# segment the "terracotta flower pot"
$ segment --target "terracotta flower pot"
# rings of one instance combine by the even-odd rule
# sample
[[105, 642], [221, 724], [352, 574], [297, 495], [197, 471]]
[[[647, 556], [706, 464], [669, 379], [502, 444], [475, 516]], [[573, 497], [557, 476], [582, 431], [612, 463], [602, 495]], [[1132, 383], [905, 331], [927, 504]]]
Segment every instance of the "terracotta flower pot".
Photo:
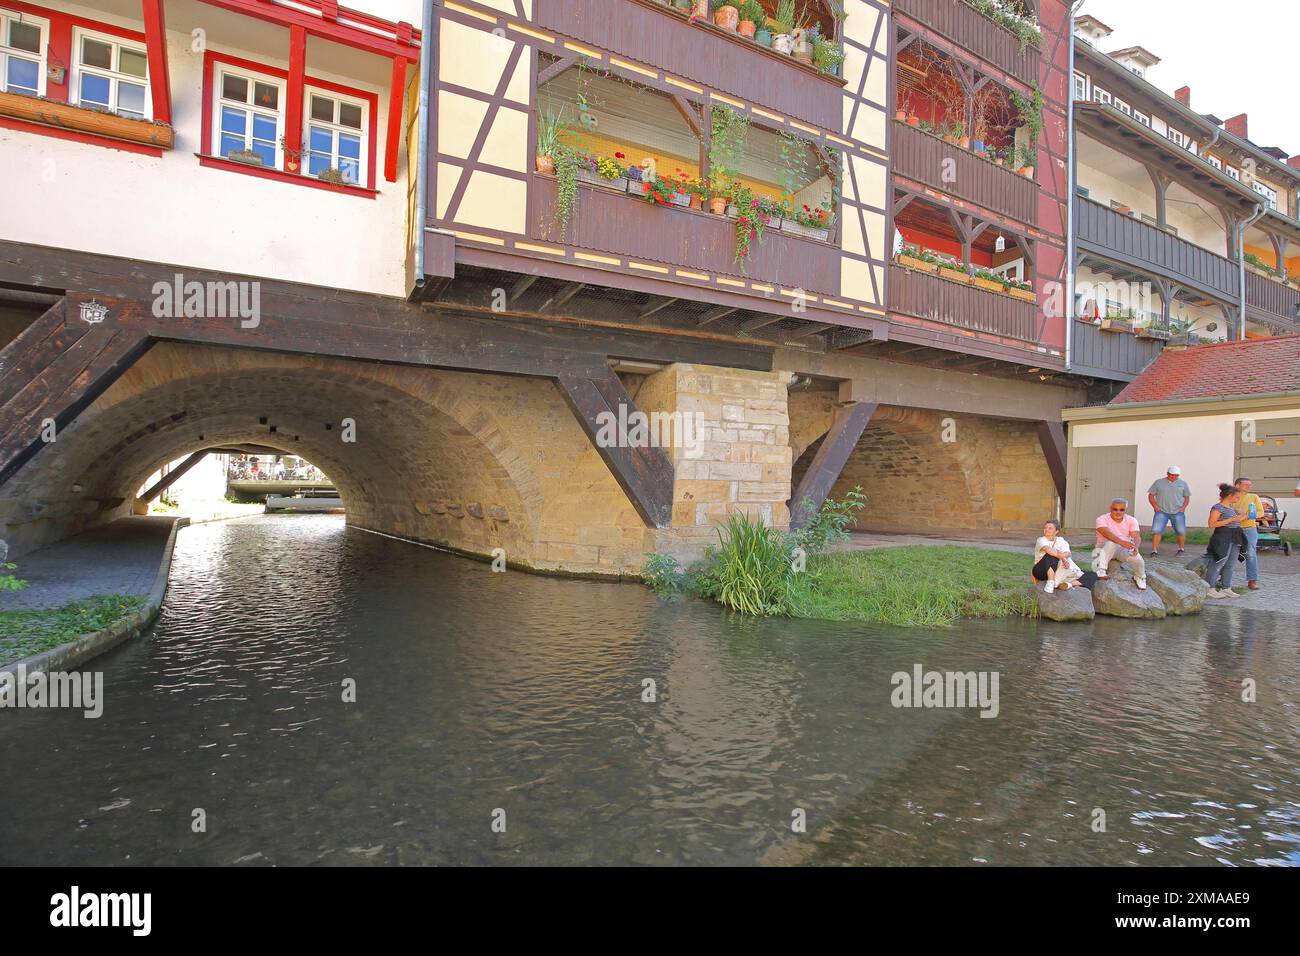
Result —
[[692, 194], [690, 201], [690, 208], [697, 210], [703, 210], [703, 197], [697, 194]]
[[962, 149], [969, 149], [971, 144], [970, 137], [964, 136], [960, 138], [958, 143]]
[[896, 110], [895, 119], [901, 121], [907, 121], [907, 115], [905, 110], [899, 109], [901, 110]]
[[909, 115], [906, 119], [907, 124], [912, 127], [919, 127], [920, 119], [918, 116], [913, 115]]
[[740, 35], [750, 39], [754, 39], [757, 31], [757, 25], [754, 21], [744, 20], [739, 22], [737, 29]]
[[555, 175], [555, 161], [553, 157], [542, 155], [536, 156], [536, 171], [548, 175]]
[[733, 32], [737, 30], [739, 17], [737, 8], [730, 5], [722, 5], [714, 12], [714, 23], [718, 26]]
[[1034, 179], [1036, 170], [1034, 166], [1024, 166], [1018, 172], [1027, 179]]
[[715, 215], [725, 215], [726, 209], [728, 202], [727, 198], [723, 197], [715, 197], [708, 200], [709, 212]]

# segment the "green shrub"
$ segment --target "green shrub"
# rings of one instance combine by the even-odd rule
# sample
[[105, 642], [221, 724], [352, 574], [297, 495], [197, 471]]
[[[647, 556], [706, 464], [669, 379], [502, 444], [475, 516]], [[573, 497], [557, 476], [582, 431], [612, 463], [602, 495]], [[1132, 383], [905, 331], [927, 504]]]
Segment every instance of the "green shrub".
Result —
[[16, 591], [28, 587], [29, 582], [18, 578], [13, 574], [7, 572], [12, 572], [17, 566], [12, 563], [7, 563], [0, 566], [0, 591]]
[[733, 610], [760, 616], [783, 615], [789, 608], [794, 539], [758, 521], [752, 521], [742, 513], [733, 512], [719, 532], [720, 544], [709, 572], [716, 586], [716, 600]]
[[[821, 508], [804, 529], [795, 534], [796, 544], [809, 555], [824, 553], [832, 544], [848, 539], [848, 529], [856, 523], [857, 512], [864, 508], [866, 499], [859, 484], [841, 502], [827, 497]], [[804, 515], [814, 506], [810, 498], [805, 497], [798, 507]]]
[[644, 583], [662, 597], [671, 598], [683, 590], [686, 576], [678, 561], [673, 557], [655, 553], [647, 558], [641, 570], [641, 576]]

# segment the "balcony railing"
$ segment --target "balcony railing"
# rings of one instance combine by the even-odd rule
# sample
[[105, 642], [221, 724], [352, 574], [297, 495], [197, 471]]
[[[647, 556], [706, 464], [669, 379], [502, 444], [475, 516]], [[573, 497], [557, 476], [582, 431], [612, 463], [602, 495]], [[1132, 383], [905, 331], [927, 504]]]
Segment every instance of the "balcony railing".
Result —
[[894, 9], [920, 22], [977, 57], [999, 68], [1027, 85], [1038, 83], [1040, 54], [1038, 47], [1030, 46], [1022, 49], [1019, 38], [960, 0], [895, 0]]
[[1297, 312], [1297, 308], [1300, 304], [1300, 291], [1266, 277], [1247, 270], [1246, 275], [1246, 294], [1248, 311], [1258, 313], [1263, 313], [1262, 318], [1275, 318], [1300, 331], [1300, 316]]
[[935, 189], [969, 201], [1024, 223], [1035, 224], [1037, 217], [1037, 182], [937, 137], [895, 120], [894, 169], [897, 174], [920, 182]]
[[[580, 248], [649, 260], [671, 266], [714, 273], [742, 275], [742, 267], [735, 262], [736, 222], [729, 218], [689, 209], [658, 206], [621, 192], [582, 185], [566, 235], [562, 238], [554, 221], [556, 181], [552, 178], [535, 174], [529, 194], [528, 226], [530, 239], [555, 242], [561, 239]], [[831, 243], [768, 230], [762, 242], [754, 242], [743, 273], [746, 277], [784, 286], [837, 295], [840, 283], [840, 249]]]
[[1239, 278], [1237, 263], [1135, 218], [1114, 211], [1092, 200], [1080, 197], [1076, 199], [1077, 238], [1080, 248], [1139, 270], [1153, 273], [1191, 288], [1232, 301], [1238, 296]]
[[1036, 304], [899, 266], [893, 264], [890, 268], [889, 312], [945, 323], [950, 325], [1032, 342], [1036, 341]]
[[1070, 368], [1076, 373], [1091, 375], [1098, 377], [1130, 381], [1143, 371], [1160, 353], [1164, 346], [1162, 340], [1139, 338], [1132, 334], [1104, 331], [1091, 323], [1074, 321]]
[[637, 0], [536, 0], [536, 21], [539, 26], [655, 67], [739, 98], [775, 109], [824, 128], [838, 130], [843, 121], [843, 83], [836, 78], [822, 75], [813, 68], [702, 21], [694, 23], [669, 7]]

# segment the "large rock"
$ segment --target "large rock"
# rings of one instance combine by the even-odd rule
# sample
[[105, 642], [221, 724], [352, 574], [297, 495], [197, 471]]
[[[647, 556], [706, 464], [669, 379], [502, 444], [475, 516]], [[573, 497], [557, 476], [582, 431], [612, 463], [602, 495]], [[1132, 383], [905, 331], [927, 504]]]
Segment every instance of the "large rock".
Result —
[[1093, 620], [1095, 612], [1092, 593], [1086, 588], [1076, 585], [1065, 591], [1058, 590], [1051, 594], [1045, 593], [1041, 585], [1035, 587], [1040, 617], [1055, 621], [1076, 621]]
[[1151, 619], [1162, 619], [1166, 617], [1166, 608], [1158, 592], [1149, 586], [1147, 590], [1139, 590], [1131, 575], [1113, 573], [1107, 580], [1099, 580], [1094, 587], [1092, 597], [1096, 613], [1126, 618]]
[[1167, 614], [1175, 616], [1197, 614], [1201, 612], [1208, 597], [1209, 588], [1203, 579], [1190, 569], [1171, 564], [1149, 565], [1147, 577], [1149, 587], [1158, 594], [1164, 603]]
[[1185, 563], [1184, 568], [1196, 575], [1202, 580], [1204, 580], [1209, 566], [1209, 556], [1203, 552], [1202, 554]]

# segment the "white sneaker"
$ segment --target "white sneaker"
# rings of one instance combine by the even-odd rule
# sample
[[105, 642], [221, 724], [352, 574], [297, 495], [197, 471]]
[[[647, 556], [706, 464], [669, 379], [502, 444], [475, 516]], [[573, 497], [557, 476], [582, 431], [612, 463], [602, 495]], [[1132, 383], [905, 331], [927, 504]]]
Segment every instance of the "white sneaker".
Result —
[[1055, 582], [1050, 581], [1045, 584], [1044, 592], [1048, 594], [1052, 594], [1055, 590], [1056, 586]]
[[1224, 588], [1223, 591], [1223, 596], [1226, 598], [1239, 598], [1241, 595], [1234, 591], [1230, 588]]
[[1136, 585], [1138, 589], [1143, 591], [1147, 590], [1147, 583], [1145, 578], [1136, 579]]

